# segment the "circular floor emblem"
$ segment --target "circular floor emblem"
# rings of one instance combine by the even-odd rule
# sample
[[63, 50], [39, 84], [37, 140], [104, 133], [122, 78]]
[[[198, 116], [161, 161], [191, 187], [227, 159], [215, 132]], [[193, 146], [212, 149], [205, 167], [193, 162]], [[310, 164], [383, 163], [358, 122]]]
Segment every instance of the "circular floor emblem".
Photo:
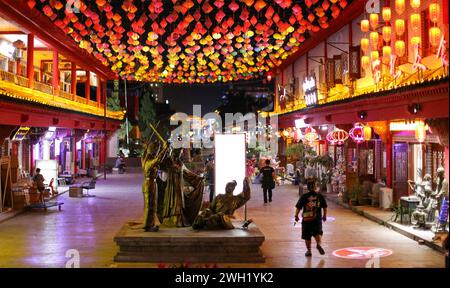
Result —
[[336, 257], [348, 259], [368, 259], [376, 257], [385, 257], [389, 256], [394, 253], [393, 252], [393, 251], [387, 249], [374, 247], [347, 247], [349, 248], [345, 248], [333, 251], [334, 252], [332, 254]]

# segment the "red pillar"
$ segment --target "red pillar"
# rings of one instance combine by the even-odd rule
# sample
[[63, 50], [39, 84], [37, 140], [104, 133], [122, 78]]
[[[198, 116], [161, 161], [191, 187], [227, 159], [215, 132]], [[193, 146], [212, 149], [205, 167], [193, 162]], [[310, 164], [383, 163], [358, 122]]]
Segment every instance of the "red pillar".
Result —
[[27, 70], [28, 86], [29, 88], [33, 88], [34, 84], [34, 34], [28, 34], [27, 39]]
[[81, 167], [82, 169], [86, 169], [86, 151], [85, 146], [86, 144], [84, 140], [82, 140], [81, 145], [81, 153], [82, 157], [81, 162]]
[[389, 132], [386, 145], [386, 182], [387, 187], [392, 188], [392, 178], [393, 174], [392, 163], [392, 148], [393, 150], [392, 143], [392, 138], [390, 134], [390, 132]]
[[77, 143], [75, 135], [73, 137], [74, 144], [73, 142], [73, 156], [74, 172], [74, 176], [77, 175], [78, 171], [77, 166], [77, 150], [76, 143]]
[[30, 169], [30, 175], [34, 175], [34, 153], [33, 144], [30, 143], [30, 148], [29, 146], [30, 152], [30, 167], [29, 165]]
[[75, 95], [76, 95], [76, 87], [77, 83], [76, 70], [76, 64], [73, 62], [71, 62], [71, 93]]
[[52, 81], [52, 85], [55, 93], [58, 93], [59, 89], [59, 66], [58, 51], [54, 50], [53, 51], [52, 72], [52, 77], [53, 77]]
[[87, 102], [87, 104], [89, 104], [90, 98], [90, 71], [86, 71], [86, 75], [85, 90], [85, 95]]

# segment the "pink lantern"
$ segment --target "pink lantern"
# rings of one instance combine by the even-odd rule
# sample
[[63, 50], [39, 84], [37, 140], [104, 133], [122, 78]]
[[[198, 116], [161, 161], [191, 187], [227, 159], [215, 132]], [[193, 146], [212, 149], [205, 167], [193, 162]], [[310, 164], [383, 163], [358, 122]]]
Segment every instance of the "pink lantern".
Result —
[[349, 135], [357, 144], [361, 143], [365, 141], [364, 136], [364, 125], [361, 123], [355, 123], [354, 127], [349, 131]]
[[346, 140], [348, 139], [349, 135], [346, 131], [338, 128], [336, 128], [336, 129], [328, 133], [326, 137], [327, 141], [332, 145], [343, 145]]

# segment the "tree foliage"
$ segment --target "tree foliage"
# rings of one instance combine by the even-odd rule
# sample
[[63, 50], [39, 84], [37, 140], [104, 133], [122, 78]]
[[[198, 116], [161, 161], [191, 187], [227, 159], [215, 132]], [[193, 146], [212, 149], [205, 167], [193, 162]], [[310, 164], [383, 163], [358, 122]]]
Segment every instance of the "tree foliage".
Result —
[[155, 104], [150, 94], [150, 91], [146, 90], [142, 95], [140, 101], [139, 119], [138, 121], [141, 134], [141, 139], [145, 141], [145, 140], [149, 140], [150, 136], [153, 134], [153, 130], [150, 128], [150, 124], [155, 126], [156, 118]]

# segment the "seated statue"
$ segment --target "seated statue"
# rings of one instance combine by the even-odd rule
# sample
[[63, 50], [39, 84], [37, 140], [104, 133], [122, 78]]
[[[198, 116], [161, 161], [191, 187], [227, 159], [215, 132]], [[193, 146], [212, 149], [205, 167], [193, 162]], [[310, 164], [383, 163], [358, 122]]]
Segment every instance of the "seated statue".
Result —
[[230, 219], [236, 210], [244, 205], [250, 198], [250, 190], [249, 179], [247, 176], [243, 182], [243, 191], [237, 195], [232, 195], [237, 185], [236, 181], [229, 182], [226, 186], [226, 193], [217, 195], [209, 207], [199, 213], [192, 226], [195, 230], [205, 229], [209, 230], [228, 229], [233, 229], [234, 227]]
[[[431, 185], [428, 184], [427, 181], [423, 181], [420, 189], [416, 189], [418, 190], [417, 196], [420, 200], [420, 202], [416, 209], [413, 213], [412, 216], [416, 223], [416, 228], [422, 228], [426, 229], [431, 227], [430, 223], [433, 223], [437, 204], [436, 200], [433, 198]], [[424, 180], [428, 178], [427, 175], [424, 178]]]

